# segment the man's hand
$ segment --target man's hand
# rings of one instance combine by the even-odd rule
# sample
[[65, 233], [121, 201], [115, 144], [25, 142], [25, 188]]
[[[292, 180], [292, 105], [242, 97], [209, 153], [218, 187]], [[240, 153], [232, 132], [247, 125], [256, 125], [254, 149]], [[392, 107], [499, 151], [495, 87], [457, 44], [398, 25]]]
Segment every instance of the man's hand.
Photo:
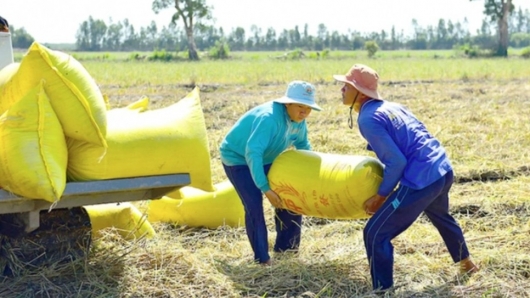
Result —
[[368, 199], [363, 205], [363, 207], [365, 211], [368, 215], [372, 215], [375, 214], [385, 201], [386, 197], [376, 194]]
[[266, 193], [265, 191], [265, 195], [273, 206], [276, 208], [282, 208], [283, 204], [281, 199], [274, 191], [270, 190], [269, 189]]

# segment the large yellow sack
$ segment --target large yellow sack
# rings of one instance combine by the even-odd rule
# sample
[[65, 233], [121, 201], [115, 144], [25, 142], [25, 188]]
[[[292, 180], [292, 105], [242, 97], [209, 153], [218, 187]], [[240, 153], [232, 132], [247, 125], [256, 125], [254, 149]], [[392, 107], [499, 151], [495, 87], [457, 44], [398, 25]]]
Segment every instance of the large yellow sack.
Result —
[[238, 195], [230, 181], [227, 180], [215, 185], [215, 191], [207, 192], [188, 186], [182, 188], [177, 199], [171, 197], [173, 193], [170, 193], [160, 199], [151, 201], [148, 207], [148, 219], [152, 222], [166, 222], [195, 227], [217, 228], [225, 225], [232, 227], [244, 226], [245, 222], [245, 217], [244, 208]]
[[[0, 91], [6, 83], [17, 73], [21, 63], [15, 62], [14, 63], [10, 63], [0, 70]], [[0, 102], [2, 101], [0, 97]]]
[[165, 108], [140, 112], [136, 109], [125, 108], [108, 112], [107, 152], [104, 157], [100, 158], [102, 152], [100, 147], [84, 142], [68, 139], [69, 156], [68, 171], [69, 179], [77, 181], [97, 180], [130, 177], [179, 173], [190, 173], [191, 179], [191, 186], [207, 191], [213, 190], [209, 148], [205, 122], [200, 102], [199, 89], [196, 88], [183, 99]]
[[17, 72], [0, 90], [0, 113], [4, 112], [32, 88], [36, 86], [41, 80], [45, 80], [45, 89], [54, 110], [64, 130], [64, 134], [70, 138], [81, 140], [102, 146], [106, 146], [105, 138], [106, 132], [106, 105], [102, 93], [94, 80], [83, 66], [74, 58], [68, 54], [58, 51], [54, 51], [34, 42], [22, 59]]
[[42, 83], [32, 89], [6, 112], [0, 116], [0, 186], [9, 191], [23, 197], [32, 198], [41, 198], [51, 202], [58, 200], [63, 194], [66, 184], [67, 150], [66, 143], [62, 128], [43, 88]]
[[102, 236], [102, 231], [109, 228], [115, 228], [122, 237], [127, 240], [133, 240], [143, 237], [152, 238], [157, 235], [152, 226], [145, 215], [142, 214], [135, 206], [127, 202], [117, 204], [114, 203], [84, 206], [85, 209], [89, 215], [92, 228], [92, 234], [94, 238], [98, 238]]
[[364, 156], [330, 154], [301, 150], [291, 150], [283, 153], [273, 162], [268, 177], [271, 188], [279, 195], [285, 208], [299, 214], [316, 217], [334, 219], [359, 219], [368, 217], [362, 206], [367, 199], [376, 194], [383, 177], [383, 166], [377, 159]]
[[137, 112], [143, 112], [147, 110], [148, 110], [149, 102], [149, 98], [144, 96], [145, 97], [143, 97], [136, 101], [131, 103], [124, 108], [126, 109], [139, 111]]

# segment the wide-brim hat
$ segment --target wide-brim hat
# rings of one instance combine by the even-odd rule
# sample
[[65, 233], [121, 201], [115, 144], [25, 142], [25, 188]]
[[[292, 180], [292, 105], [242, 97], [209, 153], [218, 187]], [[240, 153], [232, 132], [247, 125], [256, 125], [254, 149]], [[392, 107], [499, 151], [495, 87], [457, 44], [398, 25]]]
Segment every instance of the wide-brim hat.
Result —
[[316, 91], [315, 87], [311, 84], [307, 82], [303, 81], [292, 81], [288, 86], [287, 90], [284, 96], [276, 99], [275, 98], [274, 102], [285, 104], [293, 103], [305, 105], [310, 107], [314, 110], [320, 111], [323, 109], [315, 103], [315, 95]]
[[377, 99], [382, 100], [382, 97], [377, 90], [378, 86], [378, 81], [379, 77], [376, 71], [369, 67], [365, 65], [361, 64], [354, 64], [350, 69], [346, 75], [333, 75], [333, 78], [338, 81], [351, 84], [355, 88], [360, 92], [369, 97], [373, 99]]

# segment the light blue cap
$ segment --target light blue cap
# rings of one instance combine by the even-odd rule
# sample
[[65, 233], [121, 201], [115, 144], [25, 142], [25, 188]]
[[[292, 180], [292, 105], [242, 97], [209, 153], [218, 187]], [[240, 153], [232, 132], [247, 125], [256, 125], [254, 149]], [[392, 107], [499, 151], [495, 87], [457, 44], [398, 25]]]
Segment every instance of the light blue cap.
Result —
[[273, 101], [284, 104], [291, 103], [295, 103], [305, 105], [310, 107], [315, 110], [320, 111], [323, 109], [315, 103], [315, 95], [316, 91], [314, 86], [308, 82], [302, 81], [293, 81], [289, 83], [289, 84], [286, 92], [284, 96]]

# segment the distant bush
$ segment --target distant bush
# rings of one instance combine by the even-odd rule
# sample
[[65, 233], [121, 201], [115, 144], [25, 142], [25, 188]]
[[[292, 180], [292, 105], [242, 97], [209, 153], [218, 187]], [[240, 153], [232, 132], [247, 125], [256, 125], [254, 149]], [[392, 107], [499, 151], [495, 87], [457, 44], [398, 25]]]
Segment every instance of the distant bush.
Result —
[[230, 56], [230, 48], [227, 42], [223, 40], [220, 40], [216, 41], [214, 46], [209, 49], [208, 54], [209, 58], [214, 59], [228, 59]]
[[522, 48], [530, 46], [530, 33], [517, 32], [519, 33], [514, 33], [510, 35], [510, 43], [509, 41], [510, 46], [517, 48]]
[[305, 55], [303, 51], [300, 49], [298, 48], [294, 50], [287, 53], [286, 54], [286, 58], [290, 60], [295, 60], [300, 59], [304, 57], [305, 57]]
[[144, 60], [145, 58], [145, 56], [142, 56], [140, 53], [134, 52], [129, 55], [129, 59], [127, 60]]
[[155, 50], [151, 55], [146, 58], [150, 61], [161, 61], [166, 62], [177, 59], [177, 55], [170, 52], [168, 52], [165, 50], [157, 51]]
[[328, 48], [327, 48], [323, 50], [321, 54], [321, 57], [324, 58], [329, 58], [331, 53], [330, 49]]
[[72, 53], [71, 56], [77, 60], [80, 61], [96, 61], [111, 60], [112, 57], [111, 57], [110, 53], [94, 52], [85, 53], [87, 52], [83, 53]]
[[317, 50], [317, 52], [311, 52], [306, 56], [310, 59], [318, 59], [316, 60], [320, 59], [320, 54]]
[[529, 59], [530, 57], [530, 47], [527, 47], [521, 50], [521, 56], [524, 58]]
[[379, 49], [379, 48], [378, 44], [374, 41], [366, 41], [364, 45], [364, 49], [367, 50], [368, 54], [368, 57], [372, 58], [373, 57], [374, 57], [377, 52]]
[[490, 50], [482, 49], [475, 45], [465, 44], [457, 47], [456, 46], [456, 50], [460, 52], [465, 56], [469, 58], [473, 58], [490, 57], [492, 56], [492, 51]]

